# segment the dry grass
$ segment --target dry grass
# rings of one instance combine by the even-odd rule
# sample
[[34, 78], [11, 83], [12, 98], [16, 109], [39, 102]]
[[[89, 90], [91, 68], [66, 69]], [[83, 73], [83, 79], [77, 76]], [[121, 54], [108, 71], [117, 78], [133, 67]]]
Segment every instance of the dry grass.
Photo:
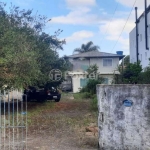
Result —
[[77, 100], [72, 98], [72, 95], [68, 94], [65, 94], [61, 96], [63, 97], [59, 103], [52, 102], [40, 103], [29, 103], [28, 106], [28, 130], [29, 136], [33, 136], [42, 135], [43, 138], [49, 136], [59, 136], [59, 138], [63, 137], [64, 138], [72, 137], [72, 141], [73, 139], [76, 143], [76, 146], [83, 147], [91, 147], [96, 148], [97, 144], [97, 139], [98, 139], [96, 135], [91, 136], [87, 136], [85, 133], [85, 127], [86, 127], [91, 123], [97, 123], [97, 113], [90, 110], [90, 100], [83, 100], [79, 98]]

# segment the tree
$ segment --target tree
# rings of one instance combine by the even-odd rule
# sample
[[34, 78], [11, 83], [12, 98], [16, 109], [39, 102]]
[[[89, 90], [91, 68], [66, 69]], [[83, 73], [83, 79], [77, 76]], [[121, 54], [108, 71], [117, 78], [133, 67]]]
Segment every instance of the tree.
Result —
[[[129, 55], [125, 56], [125, 58], [123, 60], [123, 65], [126, 66], [130, 63], [130, 55]], [[122, 66], [122, 61], [121, 64]]]
[[31, 11], [22, 11], [22, 14], [18, 9], [18, 7], [12, 7], [10, 12], [12, 14], [8, 14], [4, 9], [4, 5], [0, 4], [0, 21], [1, 19], [0, 26], [0, 56], [0, 71], [1, 69], [0, 78], [0, 86], [7, 85], [11, 87], [22, 87], [24, 83], [30, 84], [33, 80], [37, 79], [38, 76], [40, 72], [39, 68], [39, 64], [36, 62], [37, 58], [37, 54], [35, 53], [35, 49], [36, 45], [35, 44], [35, 28], [31, 28], [27, 26], [28, 21], [27, 18], [31, 15]]
[[99, 50], [101, 48], [98, 46], [94, 45], [92, 41], [87, 42], [86, 44], [82, 44], [81, 47], [82, 48], [77, 48], [73, 51], [75, 52], [82, 53], [86, 52]]
[[98, 67], [95, 63], [94, 65], [90, 65], [88, 69], [87, 70], [88, 76], [91, 74], [93, 74], [97, 80], [98, 74]]
[[48, 74], [51, 69], [57, 67], [58, 70], [64, 68], [62, 61], [59, 57], [57, 50], [59, 49], [63, 50], [63, 44], [65, 44], [65, 40], [59, 40], [58, 37], [62, 30], [56, 31], [54, 35], [49, 35], [43, 32], [43, 28], [45, 25], [46, 17], [40, 15], [34, 16], [31, 10], [20, 10], [19, 7], [11, 6], [9, 13], [6, 12], [5, 9], [6, 4], [0, 3], [0, 61], [0, 88], [4, 85], [8, 85], [9, 87], [20, 88], [26, 85], [44, 84], [49, 81]]
[[136, 84], [140, 82], [140, 78], [142, 70], [142, 65], [141, 67], [140, 62], [136, 63], [132, 64], [132, 63], [127, 64], [125, 68], [124, 69], [123, 71], [120, 67], [118, 69], [120, 73], [120, 75], [116, 77], [115, 75], [115, 83], [120, 84], [124, 83], [127, 84]]

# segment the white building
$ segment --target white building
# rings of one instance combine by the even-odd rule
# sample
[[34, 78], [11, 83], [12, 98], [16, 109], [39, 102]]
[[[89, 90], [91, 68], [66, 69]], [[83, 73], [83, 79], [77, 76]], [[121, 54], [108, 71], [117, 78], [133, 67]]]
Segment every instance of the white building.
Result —
[[[145, 11], [137, 20], [138, 24], [137, 22], [138, 36], [137, 34], [138, 40], [138, 46], [136, 43], [136, 27], [134, 27], [134, 29], [130, 32], [129, 36], [130, 46], [130, 62], [133, 63], [137, 62], [137, 45], [138, 47], [138, 60], [141, 61], [142, 68], [144, 68], [148, 66], [149, 64], [150, 52], [150, 5], [147, 9], [147, 30], [145, 26], [146, 25], [145, 22]], [[149, 49], [146, 49], [146, 31], [147, 33], [147, 46]]]
[[74, 93], [79, 92], [80, 89], [85, 86], [88, 80], [86, 70], [87, 70], [89, 66], [96, 64], [98, 67], [98, 71], [99, 75], [105, 79], [105, 84], [111, 84], [113, 80], [114, 74], [119, 74], [119, 72], [117, 70], [119, 64], [119, 60], [121, 60], [124, 56], [121, 50], [117, 52], [119, 53], [115, 54], [108, 53], [96, 51], [90, 51], [92, 52], [87, 52], [78, 54], [70, 55], [72, 56], [67, 56], [69, 60], [72, 64], [72, 71], [70, 71], [68, 72], [68, 76], [71, 77], [72, 89]]

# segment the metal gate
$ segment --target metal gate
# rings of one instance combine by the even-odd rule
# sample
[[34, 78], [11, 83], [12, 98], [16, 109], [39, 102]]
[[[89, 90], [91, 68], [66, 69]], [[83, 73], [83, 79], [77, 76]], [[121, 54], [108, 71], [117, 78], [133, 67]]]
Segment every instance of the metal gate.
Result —
[[27, 148], [27, 100], [23, 101], [23, 95], [22, 91], [15, 90], [9, 91], [1, 90], [0, 93], [0, 150], [26, 150]]

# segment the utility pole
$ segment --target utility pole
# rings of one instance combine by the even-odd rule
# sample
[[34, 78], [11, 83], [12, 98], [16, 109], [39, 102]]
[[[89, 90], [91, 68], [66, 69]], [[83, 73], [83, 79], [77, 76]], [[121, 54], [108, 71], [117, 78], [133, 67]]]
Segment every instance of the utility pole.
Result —
[[135, 13], [136, 23], [135, 21], [136, 25], [136, 55], [137, 65], [138, 63], [139, 59], [138, 61], [139, 51], [138, 38], [139, 34], [138, 33], [138, 22], [137, 11], [137, 7], [135, 7]]

